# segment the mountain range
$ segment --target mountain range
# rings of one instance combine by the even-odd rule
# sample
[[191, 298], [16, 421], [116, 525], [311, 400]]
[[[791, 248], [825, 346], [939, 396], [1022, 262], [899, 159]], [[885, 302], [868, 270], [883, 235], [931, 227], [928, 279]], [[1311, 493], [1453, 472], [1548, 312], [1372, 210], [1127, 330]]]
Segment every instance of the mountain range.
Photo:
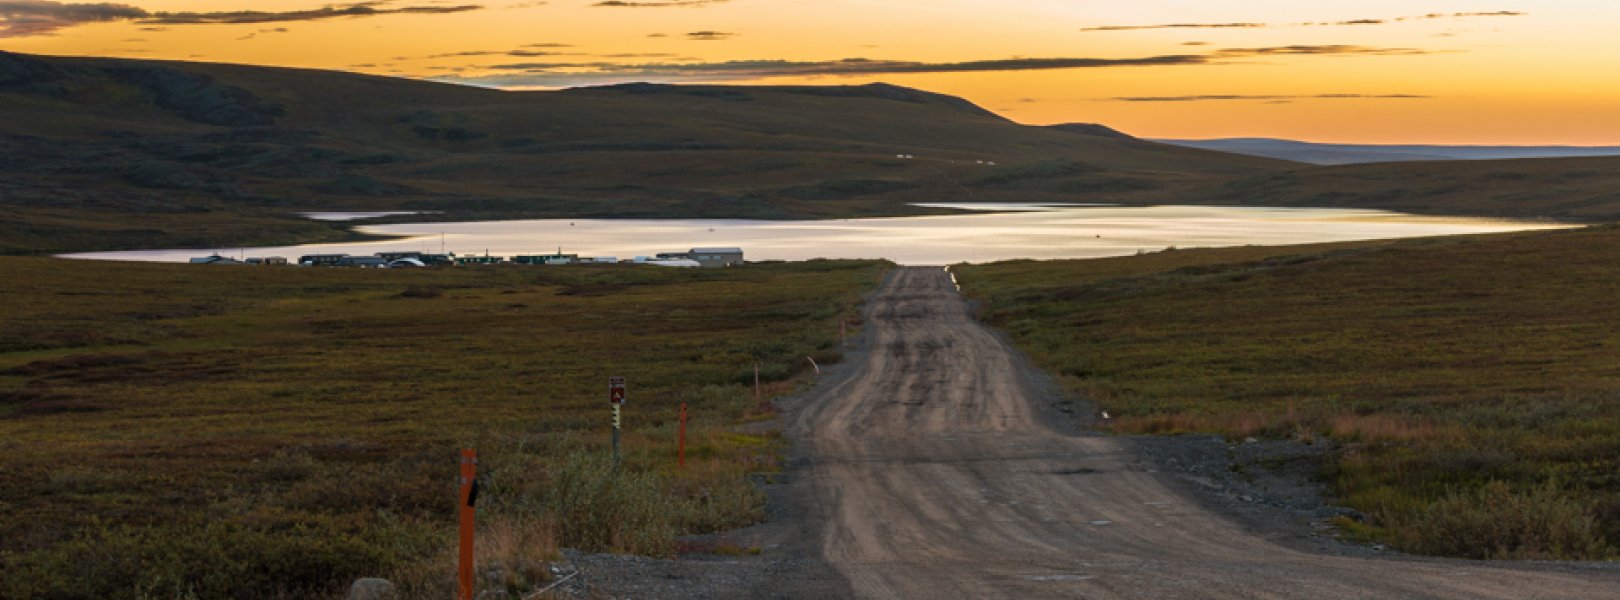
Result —
[[295, 215], [308, 210], [442, 211], [448, 219], [611, 216], [626, 217], [814, 218], [919, 213], [907, 203], [922, 201], [1144, 201], [1171, 197], [1229, 180], [1289, 168], [1291, 163], [1146, 142], [1095, 125], [1025, 127], [958, 98], [884, 84], [817, 87], [674, 86], [638, 84], [548, 92], [517, 92], [325, 71], [197, 63], [0, 55], [0, 205], [17, 216], [0, 224], [0, 252], [303, 241], [347, 234]]
[[353, 238], [347, 225], [315, 222], [298, 215], [306, 211], [429, 211], [394, 220], [462, 220], [587, 217], [804, 219], [917, 214], [943, 210], [913, 206], [917, 202], [1045, 202], [1368, 207], [1429, 213], [1592, 221], [1620, 218], [1620, 157], [1326, 166], [1141, 140], [1098, 124], [1023, 126], [959, 98], [886, 84], [843, 86], [685, 86], [634, 84], [555, 91], [510, 91], [329, 71], [185, 62], [0, 55], [0, 255], [139, 248], [292, 244]]

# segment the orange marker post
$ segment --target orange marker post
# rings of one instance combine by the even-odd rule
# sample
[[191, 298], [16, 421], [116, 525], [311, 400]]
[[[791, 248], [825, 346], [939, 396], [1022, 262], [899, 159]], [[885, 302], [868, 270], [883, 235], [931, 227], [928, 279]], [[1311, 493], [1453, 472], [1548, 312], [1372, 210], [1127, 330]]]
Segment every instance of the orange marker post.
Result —
[[688, 404], [682, 403], [680, 411], [679, 422], [678, 451], [678, 468], [684, 470], [685, 462], [686, 436], [686, 428], [688, 413]]
[[477, 493], [476, 474], [477, 457], [475, 449], [462, 449], [460, 455], [460, 490], [459, 497], [460, 537], [458, 571], [458, 600], [472, 600], [474, 589], [474, 547], [475, 513], [474, 505]]

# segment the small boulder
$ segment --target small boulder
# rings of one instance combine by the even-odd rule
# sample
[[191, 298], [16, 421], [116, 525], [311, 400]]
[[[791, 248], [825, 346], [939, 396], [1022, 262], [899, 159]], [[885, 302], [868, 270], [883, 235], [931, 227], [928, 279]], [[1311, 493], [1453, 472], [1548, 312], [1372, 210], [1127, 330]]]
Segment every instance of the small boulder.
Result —
[[347, 600], [396, 600], [398, 596], [394, 585], [389, 580], [378, 578], [363, 578], [355, 581], [351, 586], [347, 596]]

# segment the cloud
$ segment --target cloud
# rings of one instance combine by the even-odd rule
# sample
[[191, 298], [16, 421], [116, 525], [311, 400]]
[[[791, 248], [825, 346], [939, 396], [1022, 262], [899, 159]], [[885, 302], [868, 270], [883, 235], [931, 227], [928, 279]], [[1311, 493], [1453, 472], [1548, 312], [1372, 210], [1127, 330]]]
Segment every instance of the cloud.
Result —
[[153, 13], [142, 22], [152, 24], [246, 24], [317, 20], [348, 17], [363, 17], [399, 14], [446, 14], [482, 10], [484, 6], [472, 4], [444, 6], [409, 6], [394, 8], [383, 7], [385, 0], [342, 5], [331, 5], [315, 9], [274, 12], [257, 11]]
[[730, 0], [679, 0], [657, 1], [636, 1], [604, 0], [591, 5], [595, 7], [636, 8], [696, 7], [722, 3]]
[[[431, 60], [462, 57], [498, 56], [523, 57], [560, 56], [581, 56], [583, 53], [571, 53], [531, 50], [517, 49], [496, 51], [488, 50], [482, 50], [451, 52], [422, 56], [394, 56], [391, 60], [400, 61]], [[525, 47], [558, 47], [563, 45], [532, 44]]]
[[1134, 31], [1143, 30], [1170, 29], [1216, 29], [1239, 28], [1264, 28], [1270, 26], [1264, 23], [1174, 23], [1172, 24], [1138, 25], [1116, 25], [1081, 28], [1082, 32]]
[[1492, 12], [1471, 12], [1431, 13], [1423, 15], [1389, 18], [1370, 18], [1335, 21], [1279, 24], [1252, 22], [1203, 23], [1180, 23], [1137, 25], [1107, 25], [1082, 28], [1081, 32], [1107, 32], [1176, 29], [1244, 29], [1278, 27], [1362, 26], [1425, 20], [1497, 17], [1515, 17], [1528, 16], [1528, 12], [1514, 11], [1496, 11]]
[[1395, 56], [1426, 53], [1419, 49], [1330, 45], [1326, 46], [1293, 46], [1222, 49], [1209, 54], [1184, 54], [1123, 58], [1018, 58], [940, 63], [932, 62], [854, 58], [826, 61], [744, 60], [735, 61], [684, 63], [666, 62], [634, 64], [606, 62], [530, 62], [490, 65], [481, 68], [491, 71], [509, 71], [501, 74], [466, 77], [460, 82], [498, 87], [565, 87], [632, 82], [725, 82], [780, 77], [854, 76], [933, 73], [996, 72], [1096, 68], [1215, 65], [1238, 59], [1284, 55], [1306, 56], [1366, 55]]
[[728, 32], [710, 31], [691, 32], [686, 34], [687, 39], [699, 41], [722, 41], [736, 36], [737, 34]]
[[149, 13], [138, 7], [126, 4], [102, 3], [89, 3], [73, 4], [42, 0], [0, 0], [0, 38], [49, 35], [60, 29], [90, 23], [124, 21], [145, 17]]
[[1414, 48], [1387, 48], [1350, 45], [1291, 45], [1289, 46], [1242, 48], [1228, 48], [1217, 51], [1213, 56], [1222, 57], [1243, 57], [1293, 55], [1374, 55], [1387, 56], [1432, 54], [1433, 51]]
[[[207, 12], [151, 12], [133, 5], [112, 3], [65, 3], [46, 0], [0, 0], [0, 38], [49, 35], [61, 29], [88, 23], [134, 21], [149, 25], [250, 24], [314, 20], [347, 17], [364, 17], [397, 14], [442, 14], [481, 10], [482, 5], [420, 6], [386, 7], [392, 0], [376, 0], [351, 4], [331, 5], [316, 9], [273, 12], [255, 11]], [[162, 30], [154, 27], [141, 28], [150, 31]]]
[[1105, 100], [1123, 102], [1189, 102], [1212, 101], [1250, 101], [1283, 102], [1305, 99], [1428, 99], [1432, 96], [1405, 94], [1341, 94], [1289, 95], [1193, 95], [1171, 96], [1132, 96], [1108, 98]]
[[251, 40], [261, 34], [281, 33], [285, 33], [289, 31], [289, 29], [285, 27], [275, 27], [277, 28], [262, 29], [239, 38], [237, 38], [238, 41]]
[[588, 69], [607, 74], [697, 76], [718, 76], [726, 79], [792, 76], [892, 74], [1040, 70], [1072, 68], [1185, 64], [1202, 64], [1208, 61], [1204, 56], [1162, 56], [1122, 59], [1072, 58], [1032, 58], [940, 63], [880, 60], [853, 58], [831, 61], [748, 60], [691, 64], [653, 63], [645, 64], [595, 63], [519, 63], [488, 66], [494, 70], [529, 71], [567, 69]]

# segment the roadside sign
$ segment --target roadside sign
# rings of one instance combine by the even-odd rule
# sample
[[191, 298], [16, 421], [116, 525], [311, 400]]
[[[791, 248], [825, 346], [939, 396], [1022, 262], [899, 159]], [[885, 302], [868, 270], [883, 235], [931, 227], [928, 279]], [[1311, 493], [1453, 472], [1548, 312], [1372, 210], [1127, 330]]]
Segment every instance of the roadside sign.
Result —
[[625, 385], [625, 378], [621, 376], [610, 376], [609, 381], [609, 394], [612, 411], [612, 442], [614, 471], [617, 472], [621, 459], [620, 443], [621, 439], [621, 409], [626, 400]]
[[615, 376], [610, 378], [610, 403], [614, 405], [621, 405], [625, 403], [626, 397], [624, 377]]

